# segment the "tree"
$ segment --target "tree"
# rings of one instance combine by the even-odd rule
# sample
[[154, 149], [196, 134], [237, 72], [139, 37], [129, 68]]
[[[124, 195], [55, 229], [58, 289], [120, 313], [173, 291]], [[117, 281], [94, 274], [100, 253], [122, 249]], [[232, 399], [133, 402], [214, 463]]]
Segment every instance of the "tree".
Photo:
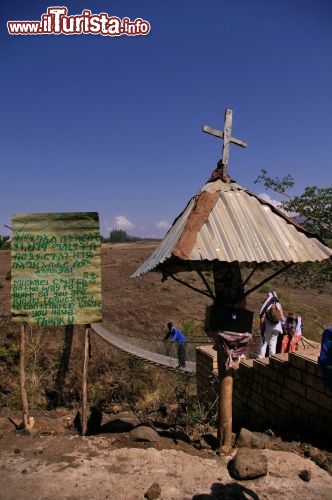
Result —
[[129, 238], [127, 232], [123, 230], [117, 229], [110, 231], [110, 235], [109, 239], [110, 243], [119, 243], [128, 242], [129, 240]]
[[[294, 178], [289, 174], [281, 179], [277, 177], [273, 178], [269, 176], [266, 170], [261, 169], [261, 173], [253, 183], [263, 183], [266, 189], [270, 189], [282, 195], [285, 199], [280, 202], [280, 207], [284, 210], [292, 214], [294, 213], [300, 216], [301, 224], [308, 230], [316, 233], [322, 238], [326, 240], [326, 244], [331, 244], [332, 234], [332, 187], [320, 188], [316, 186], [307, 186], [302, 194], [293, 196], [288, 191], [295, 186]], [[295, 265], [291, 269], [285, 273], [285, 278], [294, 282], [299, 286], [321, 287], [324, 283], [332, 281], [332, 265], [331, 260], [320, 262], [308, 263], [301, 265]]]
[[4, 236], [0, 235], [0, 250], [3, 250], [10, 249], [11, 245], [9, 240], [10, 238], [10, 236]]
[[254, 182], [258, 183], [262, 182], [266, 189], [270, 189], [282, 195], [286, 198], [280, 202], [281, 208], [290, 213], [296, 213], [301, 217], [302, 225], [311, 231], [315, 232], [325, 239], [332, 238], [332, 212], [331, 208], [332, 202], [332, 187], [320, 188], [316, 186], [307, 186], [302, 194], [293, 197], [288, 191], [295, 185], [294, 177], [288, 175], [280, 179], [278, 177], [274, 178], [269, 177], [266, 170], [262, 169], [260, 174]]

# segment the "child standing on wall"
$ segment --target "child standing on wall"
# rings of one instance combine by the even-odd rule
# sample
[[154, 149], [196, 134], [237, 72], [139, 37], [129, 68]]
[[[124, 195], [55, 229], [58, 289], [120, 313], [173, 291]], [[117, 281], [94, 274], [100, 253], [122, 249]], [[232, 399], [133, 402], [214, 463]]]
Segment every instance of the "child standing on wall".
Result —
[[302, 335], [302, 320], [300, 316], [298, 316], [293, 312], [289, 312], [283, 324], [283, 333], [284, 333], [281, 346], [281, 353], [293, 352], [295, 351], [298, 343]]

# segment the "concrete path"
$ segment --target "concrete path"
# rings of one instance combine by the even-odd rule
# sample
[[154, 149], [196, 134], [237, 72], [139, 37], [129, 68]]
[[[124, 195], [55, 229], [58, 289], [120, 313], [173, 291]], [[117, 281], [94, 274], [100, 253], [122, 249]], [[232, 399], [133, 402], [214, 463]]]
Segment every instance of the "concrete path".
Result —
[[152, 364], [163, 367], [170, 370], [186, 373], [196, 373], [196, 363], [187, 361], [185, 368], [177, 369], [178, 363], [177, 359], [143, 349], [132, 344], [124, 337], [112, 332], [101, 323], [93, 323], [91, 326], [96, 333], [106, 341], [110, 343], [117, 348], [131, 355], [144, 360]]

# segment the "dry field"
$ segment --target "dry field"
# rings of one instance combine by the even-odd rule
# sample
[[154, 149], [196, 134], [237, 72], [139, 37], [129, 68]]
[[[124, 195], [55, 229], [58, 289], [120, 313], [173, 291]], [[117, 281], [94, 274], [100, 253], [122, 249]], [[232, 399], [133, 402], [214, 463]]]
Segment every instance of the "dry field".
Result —
[[[171, 321], [180, 327], [187, 322], [195, 325], [195, 333], [203, 335], [202, 327], [205, 315], [205, 308], [211, 302], [208, 298], [189, 289], [169, 278], [165, 283], [161, 283], [161, 277], [159, 273], [150, 272], [137, 279], [129, 277], [153, 251], [157, 243], [138, 242], [125, 244], [108, 244], [102, 245], [102, 284], [103, 318], [106, 324], [114, 325], [126, 332], [153, 338], [161, 338], [167, 322]], [[272, 289], [276, 290], [285, 310], [294, 310], [302, 315], [305, 336], [314, 340], [319, 340], [322, 330], [332, 324], [330, 301], [331, 293], [331, 283], [327, 286], [323, 292], [318, 290], [292, 287], [284, 283], [283, 278], [276, 278], [249, 296], [247, 307], [255, 312], [254, 321], [254, 333], [258, 333], [258, 313], [262, 302], [267, 292]], [[6, 274], [10, 269], [10, 251], [0, 251], [0, 316], [10, 314], [10, 281], [5, 279]], [[199, 288], [204, 287], [200, 279], [194, 272], [180, 276], [191, 284]], [[258, 281], [256, 277], [256, 281], [250, 282], [251, 287]]]

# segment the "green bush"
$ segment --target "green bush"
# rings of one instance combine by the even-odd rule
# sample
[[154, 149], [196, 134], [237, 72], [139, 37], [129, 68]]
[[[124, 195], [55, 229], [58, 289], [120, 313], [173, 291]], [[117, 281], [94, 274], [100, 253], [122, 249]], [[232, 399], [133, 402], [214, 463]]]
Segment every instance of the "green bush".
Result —
[[205, 335], [202, 331], [201, 326], [198, 324], [193, 320], [189, 318], [188, 319], [184, 319], [180, 328], [180, 329], [185, 335], [188, 340], [195, 338], [195, 337]]
[[8, 347], [2, 346], [0, 348], [0, 362], [3, 362], [8, 363], [9, 360], [11, 362], [18, 358], [19, 354], [18, 349], [13, 345], [12, 345]]
[[0, 235], [0, 250], [6, 250], [11, 248], [11, 242], [9, 241], [10, 237], [11, 236], [4, 236]]

